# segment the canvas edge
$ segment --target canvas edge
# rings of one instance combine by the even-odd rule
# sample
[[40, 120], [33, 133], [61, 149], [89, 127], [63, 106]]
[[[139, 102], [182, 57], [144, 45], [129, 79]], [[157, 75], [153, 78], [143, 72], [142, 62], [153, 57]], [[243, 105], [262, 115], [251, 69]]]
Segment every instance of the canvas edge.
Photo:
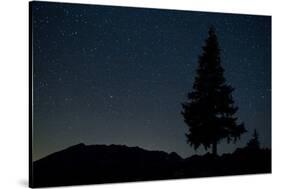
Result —
[[33, 42], [32, 27], [32, 1], [29, 1], [28, 4], [28, 22], [29, 26], [28, 27], [29, 47], [29, 58], [28, 56], [29, 62], [29, 66], [28, 70], [29, 82], [28, 88], [29, 94], [29, 137], [29, 158], [28, 156], [29, 164], [29, 182], [28, 184], [30, 188], [33, 188], [34, 186], [33, 172], [33, 168], [32, 164], [33, 160], [32, 156], [33, 152], [33, 107], [33, 77], [32, 79], [33, 71], [33, 57], [33, 50], [32, 46]]

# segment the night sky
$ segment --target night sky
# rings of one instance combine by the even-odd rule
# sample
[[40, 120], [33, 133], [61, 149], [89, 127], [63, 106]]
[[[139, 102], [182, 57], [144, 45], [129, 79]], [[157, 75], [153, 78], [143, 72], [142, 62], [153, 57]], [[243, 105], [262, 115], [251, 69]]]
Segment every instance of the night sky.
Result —
[[181, 103], [186, 100], [186, 94], [191, 91], [197, 65], [197, 60], [202, 51], [202, 46], [206, 38], [209, 26], [213, 25], [216, 29], [221, 49], [221, 57], [226, 79], [235, 89], [233, 94], [235, 102], [239, 109], [237, 113], [239, 120], [244, 122], [248, 133], [242, 135], [241, 140], [234, 145], [223, 142], [218, 146], [219, 153], [231, 152], [237, 148], [245, 146], [255, 128], [259, 132], [262, 147], [271, 147], [271, 16], [258, 16], [150, 9], [112, 7], [108, 6], [93, 6], [56, 3], [32, 2], [33, 60], [33, 159], [37, 159], [75, 144], [82, 142], [86, 144], [121, 144], [129, 146], [137, 146], [151, 150], [162, 150], [168, 152], [174, 151], [183, 157], [205, 153], [202, 147], [195, 151], [186, 143], [185, 133], [188, 129], [180, 113], [181, 109]]

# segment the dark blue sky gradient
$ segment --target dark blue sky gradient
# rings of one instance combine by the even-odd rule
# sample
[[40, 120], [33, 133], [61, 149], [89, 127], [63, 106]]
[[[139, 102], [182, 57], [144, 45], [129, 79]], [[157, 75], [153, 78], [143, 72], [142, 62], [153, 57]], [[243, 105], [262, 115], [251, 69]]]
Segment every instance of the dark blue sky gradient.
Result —
[[43, 157], [51, 153], [81, 142], [88, 144], [121, 144], [155, 150], [174, 151], [184, 157], [197, 153], [204, 153], [202, 148], [196, 151], [186, 144], [185, 133], [187, 128], [180, 113], [181, 109], [180, 103], [185, 101], [185, 95], [191, 91], [197, 65], [197, 59], [201, 52], [201, 48], [207, 36], [208, 26], [215, 25], [221, 49], [222, 64], [225, 70], [225, 76], [227, 80], [235, 89], [233, 94], [236, 104], [239, 108], [238, 113], [239, 120], [244, 122], [249, 132], [243, 135], [240, 141], [234, 145], [223, 142], [217, 147], [220, 153], [231, 152], [237, 148], [245, 145], [256, 127], [259, 133], [262, 147], [271, 147], [271, 17], [265, 16], [208, 13], [202, 12], [180, 11], [102, 6], [93, 6], [55, 3], [32, 2], [33, 48], [33, 77], [34, 81], [33, 90], [34, 95], [33, 134], [34, 139], [33, 152], [34, 160]]

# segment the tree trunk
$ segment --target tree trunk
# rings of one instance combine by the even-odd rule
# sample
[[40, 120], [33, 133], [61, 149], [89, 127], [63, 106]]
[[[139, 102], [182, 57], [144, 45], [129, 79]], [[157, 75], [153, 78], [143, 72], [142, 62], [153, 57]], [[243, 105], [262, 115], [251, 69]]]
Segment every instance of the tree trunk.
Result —
[[215, 156], [217, 156], [217, 142], [215, 142], [217, 141], [213, 142], [212, 149], [212, 154]]

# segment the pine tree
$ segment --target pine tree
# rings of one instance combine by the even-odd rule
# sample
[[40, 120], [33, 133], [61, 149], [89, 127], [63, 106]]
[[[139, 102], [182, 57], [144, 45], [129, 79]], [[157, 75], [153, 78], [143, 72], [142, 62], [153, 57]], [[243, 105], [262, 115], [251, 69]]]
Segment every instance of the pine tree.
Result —
[[260, 144], [258, 134], [256, 129], [255, 129], [252, 137], [247, 144], [247, 148], [252, 149], [260, 149]]
[[217, 156], [217, 144], [223, 139], [227, 139], [228, 142], [236, 142], [236, 140], [240, 138], [240, 135], [246, 131], [243, 123], [238, 124], [235, 115], [238, 109], [234, 104], [234, 101], [232, 95], [234, 88], [227, 84], [224, 75], [224, 70], [221, 65], [220, 50], [216, 33], [214, 27], [209, 27], [208, 36], [203, 47], [203, 52], [198, 61], [199, 65], [193, 86], [193, 92], [188, 93], [186, 102], [182, 103], [182, 114], [185, 122], [189, 128], [189, 132], [186, 135], [188, 143], [196, 149], [202, 144], [206, 150], [212, 147], [212, 153]]

